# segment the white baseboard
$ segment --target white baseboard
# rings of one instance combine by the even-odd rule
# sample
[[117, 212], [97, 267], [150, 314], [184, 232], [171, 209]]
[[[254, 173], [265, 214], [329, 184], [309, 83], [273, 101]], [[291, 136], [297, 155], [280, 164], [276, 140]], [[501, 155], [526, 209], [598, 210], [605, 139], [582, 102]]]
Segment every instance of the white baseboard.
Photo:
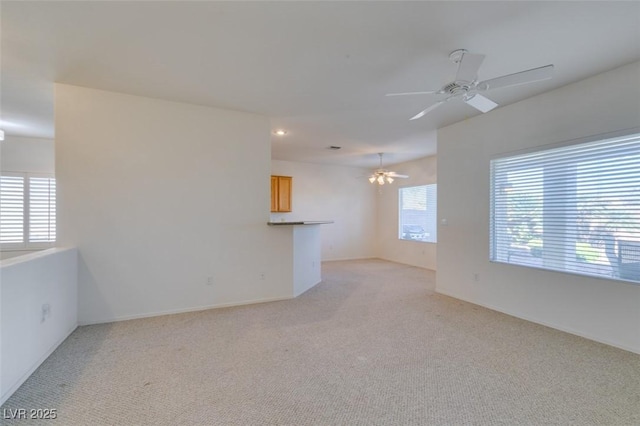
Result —
[[436, 271], [436, 266], [435, 264], [431, 265], [431, 268], [429, 265], [425, 264], [427, 262], [416, 262], [412, 263], [402, 260], [389, 258], [387, 257], [377, 257], [377, 259], [404, 265], [411, 266], [432, 271]]
[[491, 305], [477, 302], [436, 287], [435, 291], [440, 294], [464, 301], [473, 304], [514, 317], [541, 325], [591, 340], [600, 343], [628, 351], [633, 353], [640, 354], [640, 348], [631, 347], [605, 339], [567, 327], [562, 326], [544, 321], [535, 318], [514, 313], [505, 309]]
[[31, 368], [20, 377], [0, 398], [0, 405], [4, 404], [13, 394], [33, 373], [53, 352], [57, 349], [59, 345], [67, 339], [70, 335], [79, 326], [76, 324], [60, 339], [55, 343], [33, 364]]
[[362, 257], [355, 257], [337, 258], [333, 258], [321, 259], [321, 262], [345, 261], [356, 260], [364, 260], [377, 259], [377, 257], [373, 256], [366, 256]]
[[147, 318], [168, 315], [194, 312], [212, 309], [248, 305], [252, 304], [272, 302], [292, 299], [294, 296], [288, 296], [284, 297], [279, 297], [249, 300], [230, 303], [217, 304], [181, 309], [158, 311], [147, 313], [121, 316], [88, 321], [79, 321], [80, 326], [117, 322], [130, 320]]
[[322, 263], [346, 261], [369, 260], [380, 260], [394, 263], [402, 265], [410, 266], [427, 270], [436, 272], [436, 269], [427, 267], [427, 266], [401, 262], [396, 260], [390, 259], [374, 256], [370, 257], [352, 258], [328, 259], [322, 259]]

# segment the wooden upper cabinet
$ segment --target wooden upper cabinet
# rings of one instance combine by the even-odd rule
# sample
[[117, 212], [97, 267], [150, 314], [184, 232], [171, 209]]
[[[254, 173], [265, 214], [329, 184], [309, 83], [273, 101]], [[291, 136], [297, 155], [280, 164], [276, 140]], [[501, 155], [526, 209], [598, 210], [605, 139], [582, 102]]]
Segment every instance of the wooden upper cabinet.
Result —
[[288, 176], [271, 176], [271, 212], [292, 212], [292, 177]]
[[292, 212], [292, 177], [284, 176], [278, 176], [278, 210], [281, 212]]
[[271, 212], [277, 212], [278, 210], [278, 177], [276, 176], [271, 176]]

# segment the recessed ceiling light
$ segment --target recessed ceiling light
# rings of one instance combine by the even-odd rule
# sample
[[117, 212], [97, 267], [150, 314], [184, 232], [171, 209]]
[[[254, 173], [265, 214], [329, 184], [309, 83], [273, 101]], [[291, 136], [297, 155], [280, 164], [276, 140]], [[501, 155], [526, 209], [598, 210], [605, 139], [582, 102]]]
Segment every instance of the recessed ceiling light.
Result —
[[278, 136], [283, 136], [287, 134], [287, 131], [283, 129], [278, 129], [274, 131], [274, 134]]
[[0, 141], [3, 141], [4, 139], [4, 131], [2, 130], [0, 130]]

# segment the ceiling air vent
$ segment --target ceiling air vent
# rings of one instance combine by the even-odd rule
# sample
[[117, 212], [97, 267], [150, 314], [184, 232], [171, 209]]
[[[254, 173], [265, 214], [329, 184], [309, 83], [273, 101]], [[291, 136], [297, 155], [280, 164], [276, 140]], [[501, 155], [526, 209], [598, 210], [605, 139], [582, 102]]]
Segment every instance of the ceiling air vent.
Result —
[[329, 146], [328, 149], [333, 150], [338, 150], [342, 148], [339, 146]]

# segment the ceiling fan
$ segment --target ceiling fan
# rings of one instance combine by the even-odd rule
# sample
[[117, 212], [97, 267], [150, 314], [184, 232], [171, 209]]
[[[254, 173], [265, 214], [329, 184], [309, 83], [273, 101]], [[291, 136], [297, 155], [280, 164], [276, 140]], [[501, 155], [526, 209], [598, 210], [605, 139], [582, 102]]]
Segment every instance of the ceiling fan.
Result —
[[444, 94], [449, 95], [415, 115], [409, 120], [414, 120], [422, 117], [448, 101], [458, 99], [462, 101], [484, 113], [494, 109], [498, 104], [479, 93], [484, 92], [492, 89], [530, 83], [552, 78], [554, 65], [552, 64], [479, 82], [477, 78], [477, 72], [486, 56], [479, 54], [472, 54], [464, 49], [459, 49], [452, 52], [449, 57], [452, 62], [458, 64], [455, 80], [443, 86], [440, 90], [432, 91], [397, 93], [390, 93], [385, 96], [397, 96], [431, 94], [440, 95]]
[[384, 169], [382, 165], [382, 159], [383, 153], [378, 153], [380, 160], [380, 165], [378, 169], [373, 172], [369, 178], [369, 181], [372, 183], [376, 182], [380, 185], [384, 185], [385, 181], [390, 184], [394, 181], [395, 178], [407, 178], [410, 176], [395, 173], [395, 172]]

